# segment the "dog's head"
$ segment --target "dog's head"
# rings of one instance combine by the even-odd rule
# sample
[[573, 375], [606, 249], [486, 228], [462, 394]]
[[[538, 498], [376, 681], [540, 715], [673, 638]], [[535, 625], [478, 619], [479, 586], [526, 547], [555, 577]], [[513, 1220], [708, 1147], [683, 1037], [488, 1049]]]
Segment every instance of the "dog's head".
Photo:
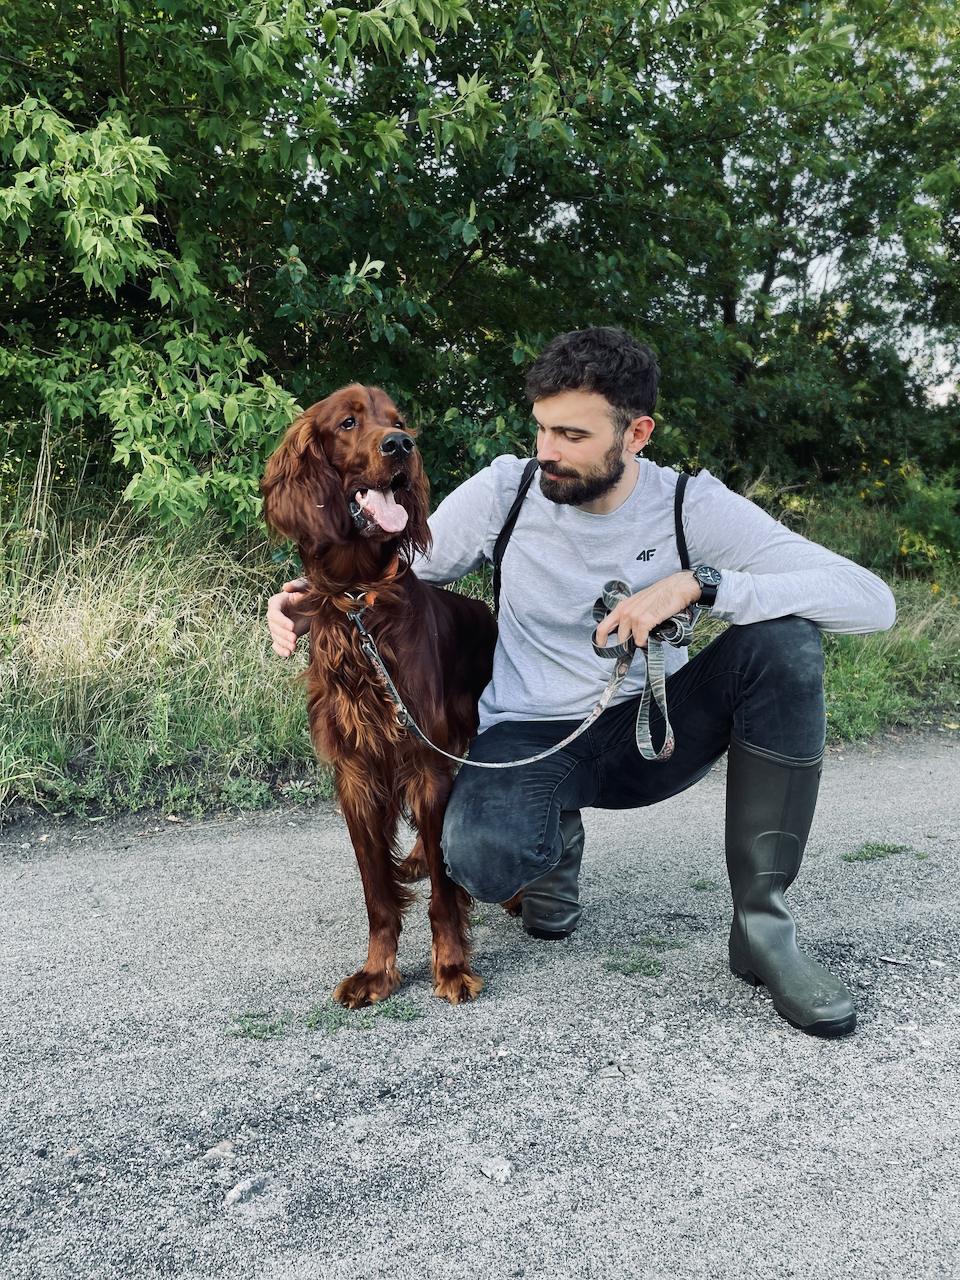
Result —
[[291, 424], [278, 448], [269, 460], [261, 486], [267, 524], [281, 535], [294, 540], [312, 556], [318, 556], [324, 546], [356, 540], [379, 542], [395, 539], [404, 558], [429, 548], [428, 485], [413, 437], [396, 407], [382, 390], [353, 383], [314, 405]]

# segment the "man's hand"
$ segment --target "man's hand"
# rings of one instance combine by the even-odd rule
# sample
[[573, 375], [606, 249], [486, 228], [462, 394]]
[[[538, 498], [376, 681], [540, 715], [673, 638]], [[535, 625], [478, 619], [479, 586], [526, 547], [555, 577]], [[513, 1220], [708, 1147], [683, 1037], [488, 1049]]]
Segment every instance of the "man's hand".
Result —
[[631, 635], [638, 648], [645, 648], [651, 629], [688, 606], [696, 603], [701, 594], [701, 585], [690, 571], [681, 571], [646, 588], [618, 604], [597, 628], [597, 644], [605, 645], [610, 634], [617, 631], [617, 643], [624, 643]]
[[267, 621], [272, 641], [272, 648], [280, 657], [289, 658], [294, 653], [298, 638], [309, 630], [309, 619], [297, 613], [297, 606], [304, 597], [308, 584], [305, 579], [298, 579], [284, 584], [281, 592], [270, 598], [267, 610]]

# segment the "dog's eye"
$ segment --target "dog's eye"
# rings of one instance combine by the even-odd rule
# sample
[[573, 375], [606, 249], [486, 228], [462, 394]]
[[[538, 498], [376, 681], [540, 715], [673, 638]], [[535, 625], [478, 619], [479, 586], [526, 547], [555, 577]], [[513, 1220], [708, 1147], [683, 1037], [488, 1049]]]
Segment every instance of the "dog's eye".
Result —
[[351, 416], [348, 417], [339, 424], [339, 429], [348, 430], [352, 430], [357, 425], [355, 417]]
[[405, 431], [405, 423], [401, 420], [396, 420], [393, 427], [397, 430]]

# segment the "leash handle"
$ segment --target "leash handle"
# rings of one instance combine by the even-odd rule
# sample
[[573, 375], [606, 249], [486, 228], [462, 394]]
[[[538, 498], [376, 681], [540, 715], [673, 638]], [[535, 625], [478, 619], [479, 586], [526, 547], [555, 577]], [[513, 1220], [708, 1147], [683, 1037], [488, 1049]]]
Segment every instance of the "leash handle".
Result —
[[[688, 607], [649, 630], [646, 652], [646, 678], [637, 717], [635, 735], [637, 746], [642, 758], [649, 761], [662, 761], [671, 758], [675, 747], [675, 738], [669, 719], [665, 688], [665, 665], [663, 644], [686, 648], [691, 642], [699, 610]], [[618, 580], [612, 580], [604, 585], [601, 597], [595, 603], [592, 616], [599, 623], [622, 601], [630, 597], [630, 587]], [[649, 718], [651, 699], [658, 705], [665, 723], [665, 740], [659, 753], [654, 750], [650, 733]], [[619, 660], [623, 654], [634, 654], [636, 646], [632, 636], [626, 641], [615, 646], [598, 645], [596, 629], [592, 637], [593, 650], [600, 656]]]
[[[650, 629], [649, 635], [653, 640], [676, 647], [688, 647], [692, 640], [694, 628], [699, 611], [690, 606], [669, 618]], [[595, 621], [601, 623], [616, 606], [631, 595], [629, 587], [619, 580], [612, 580], [604, 585], [602, 594], [593, 605], [592, 615]], [[636, 646], [632, 636], [622, 643], [614, 646], [597, 644], [597, 630], [593, 630], [592, 643], [595, 652], [599, 657], [619, 658], [635, 652]]]

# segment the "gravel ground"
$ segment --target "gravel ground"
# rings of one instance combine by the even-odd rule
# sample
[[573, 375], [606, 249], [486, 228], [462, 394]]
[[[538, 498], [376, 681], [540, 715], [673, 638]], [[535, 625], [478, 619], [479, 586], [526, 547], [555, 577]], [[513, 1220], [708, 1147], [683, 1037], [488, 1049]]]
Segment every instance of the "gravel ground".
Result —
[[[414, 907], [401, 946], [401, 997], [374, 1015], [338, 1013], [326, 1003], [334, 984], [363, 960], [365, 923], [359, 879], [342, 819], [332, 806], [189, 824], [139, 818], [75, 824], [21, 823], [0, 831], [3, 919], [0, 941], [0, 1268], [6, 1280], [161, 1276], [301, 1280], [367, 1277], [706, 1277], [960, 1277], [960, 1097], [956, 1088], [960, 1013], [960, 757], [956, 735], [939, 734], [830, 753], [804, 871], [789, 895], [807, 949], [855, 990], [861, 1018], [855, 1036], [836, 1042], [807, 1038], [777, 1017], [768, 999], [730, 976], [724, 960], [729, 907], [722, 853], [723, 766], [685, 795], [644, 812], [588, 812], [583, 925], [566, 943], [535, 942], [495, 906], [477, 906], [476, 965], [487, 981], [478, 1001], [456, 1009], [431, 999], [426, 905]], [[867, 840], [909, 847], [873, 862], [842, 859]]]

